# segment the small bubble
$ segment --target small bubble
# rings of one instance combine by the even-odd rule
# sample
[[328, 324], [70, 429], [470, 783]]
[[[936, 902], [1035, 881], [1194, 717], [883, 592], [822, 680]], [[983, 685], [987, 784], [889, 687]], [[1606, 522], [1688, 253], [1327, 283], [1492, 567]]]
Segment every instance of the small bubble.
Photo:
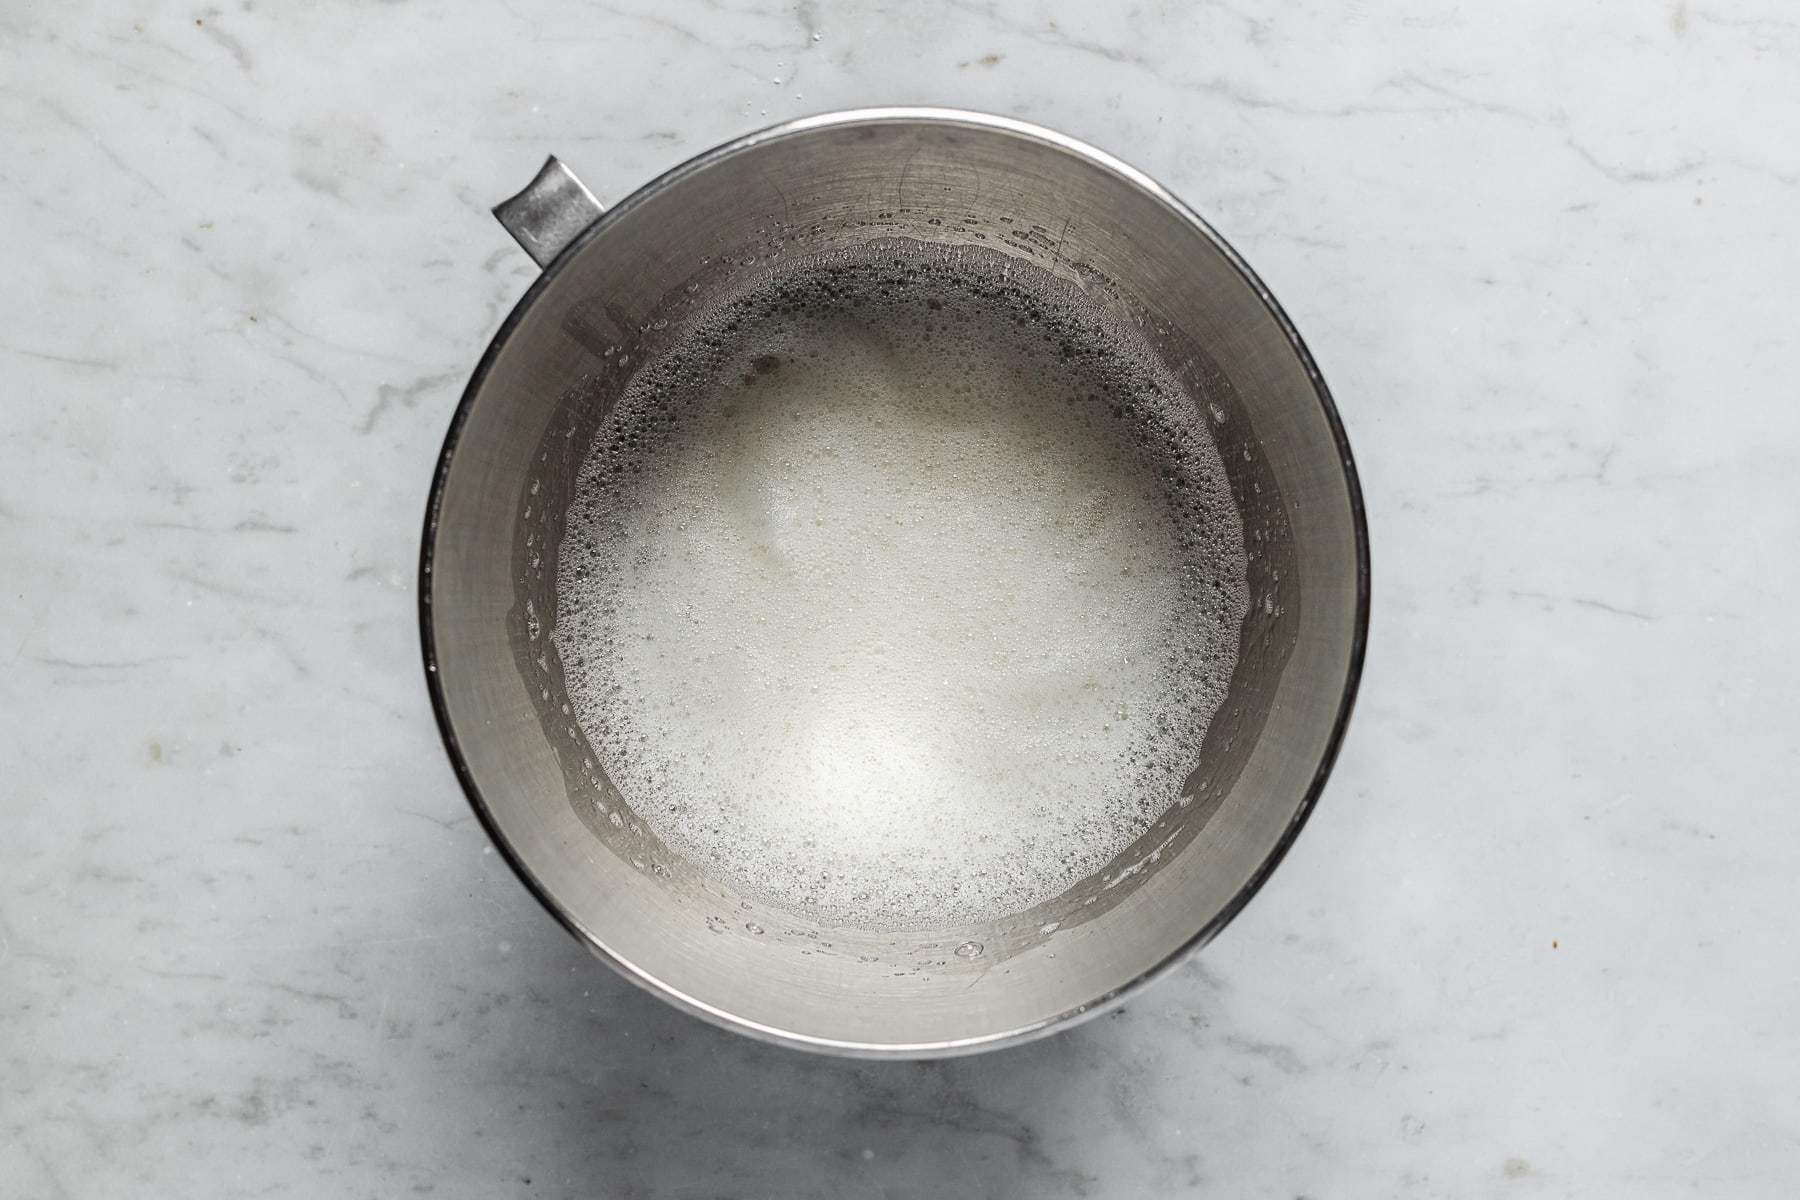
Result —
[[982, 944], [973, 940], [963, 942], [955, 948], [954, 954], [959, 957], [967, 959], [972, 959], [980, 956], [985, 949]]

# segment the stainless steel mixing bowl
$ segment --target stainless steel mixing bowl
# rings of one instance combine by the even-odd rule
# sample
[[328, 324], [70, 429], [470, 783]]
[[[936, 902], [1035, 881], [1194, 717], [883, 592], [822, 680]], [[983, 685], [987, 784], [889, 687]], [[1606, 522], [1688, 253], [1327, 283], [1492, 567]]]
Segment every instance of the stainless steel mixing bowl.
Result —
[[[478, 365], [452, 421], [429, 497], [419, 587], [428, 684], [449, 755], [476, 812], [529, 889], [602, 960], [664, 999], [727, 1028], [791, 1046], [874, 1058], [950, 1055], [1025, 1041], [1104, 1011], [1208, 941], [1244, 906], [1286, 852], [1318, 798], [1344, 733], [1363, 659], [1369, 598], [1366, 526], [1350, 452], [1327, 389], [1293, 326], [1243, 261], [1199, 218], [1147, 177], [1075, 140], [1012, 120], [940, 109], [873, 109], [798, 120], [734, 141], [678, 167], [606, 212], [556, 160], [496, 213], [545, 270], [513, 311]], [[570, 713], [549, 628], [556, 615], [556, 564], [573, 475], [603, 415], [635, 370], [669, 343], [684, 311], [751, 271], [888, 238], [992, 249], [1034, 264], [1133, 320], [1210, 415], [1244, 520], [1252, 598], [1228, 695], [1205, 738], [1201, 764], [1169, 814], [1098, 874], [1024, 914], [975, 926], [892, 934], [828, 927], [745, 898], [670, 851], [630, 811]]]

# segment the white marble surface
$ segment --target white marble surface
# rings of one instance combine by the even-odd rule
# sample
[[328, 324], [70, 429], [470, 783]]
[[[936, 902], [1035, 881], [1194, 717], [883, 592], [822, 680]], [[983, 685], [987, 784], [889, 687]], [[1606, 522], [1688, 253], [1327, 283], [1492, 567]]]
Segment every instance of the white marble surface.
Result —
[[[0, 9], [0, 899], [0, 1196], [895, 1197], [1791, 1197], [1800, 1187], [1800, 638], [1786, 623], [1800, 583], [1800, 20], [1785, 2], [1192, 5], [727, 3], [55, 4]], [[1171, 184], [1230, 236], [1289, 307], [1332, 382], [1363, 469], [1375, 544], [1377, 616], [1358, 720], [1319, 814], [1270, 886], [1201, 959], [1121, 1012], [1044, 1044], [948, 1064], [846, 1065], [751, 1044], [684, 1018], [612, 977], [543, 916], [487, 846], [443, 761], [417, 665], [412, 576], [427, 473], [467, 371], [534, 271], [484, 211], [557, 151], [609, 201], [686, 156], [770, 120], [839, 106], [937, 102], [1021, 115], [1091, 140]]]

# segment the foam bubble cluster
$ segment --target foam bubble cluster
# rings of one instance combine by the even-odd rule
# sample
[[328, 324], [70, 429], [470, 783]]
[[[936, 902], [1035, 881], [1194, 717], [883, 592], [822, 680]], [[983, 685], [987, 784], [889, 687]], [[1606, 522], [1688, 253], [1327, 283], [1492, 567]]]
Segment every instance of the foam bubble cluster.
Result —
[[1247, 600], [1243, 535], [1217, 452], [1195, 405], [1126, 329], [1082, 311], [1078, 303], [955, 259], [920, 256], [796, 269], [711, 312], [674, 350], [642, 368], [603, 426], [576, 487], [560, 559], [554, 636], [577, 717], [626, 801], [669, 847], [749, 895], [826, 922], [882, 929], [935, 930], [1020, 912], [1090, 875], [1147, 829], [1175, 800], [1228, 683]]

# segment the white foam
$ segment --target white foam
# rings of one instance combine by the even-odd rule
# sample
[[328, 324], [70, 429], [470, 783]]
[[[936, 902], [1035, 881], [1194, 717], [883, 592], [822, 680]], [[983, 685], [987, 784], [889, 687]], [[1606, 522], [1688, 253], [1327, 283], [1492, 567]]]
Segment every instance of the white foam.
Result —
[[876, 928], [938, 929], [1021, 911], [1093, 873], [1150, 826], [1177, 796], [1229, 676], [1246, 599], [1241, 529], [1205, 426], [1169, 382], [1092, 338], [1072, 344], [1070, 316], [1052, 305], [909, 267], [907, 273], [817, 274], [773, 285], [697, 332], [690, 351], [644, 370], [609, 418], [579, 480], [560, 559], [554, 636], [577, 717], [630, 806], [673, 849], [750, 895], [824, 920]]

